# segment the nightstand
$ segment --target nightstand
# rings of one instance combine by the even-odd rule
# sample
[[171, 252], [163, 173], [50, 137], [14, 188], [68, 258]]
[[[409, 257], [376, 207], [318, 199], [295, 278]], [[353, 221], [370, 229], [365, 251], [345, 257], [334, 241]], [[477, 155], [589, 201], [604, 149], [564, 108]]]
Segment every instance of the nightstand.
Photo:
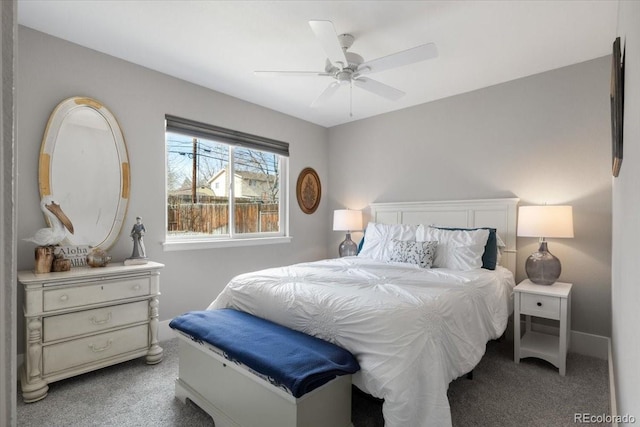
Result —
[[[537, 285], [527, 279], [523, 281], [514, 288], [514, 363], [519, 363], [520, 359], [528, 357], [536, 357], [547, 361], [559, 368], [559, 374], [564, 377], [566, 370], [566, 356], [569, 344], [571, 297], [572, 283], [557, 282], [552, 285]], [[537, 317], [555, 320], [559, 321], [559, 336], [531, 330], [531, 317]], [[521, 336], [521, 314], [525, 316], [525, 334]]]

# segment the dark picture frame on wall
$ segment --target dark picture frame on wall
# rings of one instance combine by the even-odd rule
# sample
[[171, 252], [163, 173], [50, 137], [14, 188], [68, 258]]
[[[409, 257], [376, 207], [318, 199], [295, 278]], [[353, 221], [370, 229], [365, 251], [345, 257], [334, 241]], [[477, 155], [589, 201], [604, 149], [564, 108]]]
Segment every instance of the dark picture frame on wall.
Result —
[[624, 54], [621, 48], [620, 36], [613, 42], [610, 96], [611, 112], [612, 150], [612, 173], [614, 177], [618, 177], [623, 157], [623, 126], [624, 104]]
[[298, 178], [296, 188], [296, 195], [298, 203], [302, 211], [307, 214], [311, 214], [315, 212], [319, 205], [321, 197], [321, 184], [320, 179], [317, 173], [313, 168], [307, 167], [301, 171]]

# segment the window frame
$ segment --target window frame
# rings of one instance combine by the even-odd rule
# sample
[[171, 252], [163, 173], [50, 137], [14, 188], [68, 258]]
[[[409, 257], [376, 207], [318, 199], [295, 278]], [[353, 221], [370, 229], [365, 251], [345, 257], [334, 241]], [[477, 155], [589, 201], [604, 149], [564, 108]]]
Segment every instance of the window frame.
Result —
[[[288, 169], [289, 144], [288, 143], [202, 123], [169, 115], [165, 115], [165, 237], [162, 243], [164, 251], [204, 249], [226, 247], [253, 246], [270, 244], [289, 243], [292, 239], [289, 232], [289, 199], [288, 184], [289, 180]], [[242, 148], [267, 152], [277, 155], [279, 178], [278, 202], [279, 224], [279, 232], [235, 233], [235, 179], [229, 179], [228, 233], [221, 235], [203, 235], [173, 236], [169, 234], [168, 225], [168, 166], [167, 137], [168, 133], [175, 133], [194, 138], [200, 138], [226, 145], [229, 150], [229, 175], [233, 178], [235, 170], [235, 151], [238, 147]]]

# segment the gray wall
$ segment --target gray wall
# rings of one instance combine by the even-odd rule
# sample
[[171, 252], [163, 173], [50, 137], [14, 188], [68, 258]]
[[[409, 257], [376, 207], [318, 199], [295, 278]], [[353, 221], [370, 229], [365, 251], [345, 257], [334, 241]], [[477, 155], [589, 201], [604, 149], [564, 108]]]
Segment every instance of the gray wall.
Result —
[[[610, 163], [609, 84], [610, 58], [606, 57], [395, 112], [331, 128], [329, 135], [329, 186], [330, 208], [347, 207], [361, 210], [372, 202], [519, 197], [521, 205], [547, 204], [569, 204], [574, 206], [575, 239], [550, 239], [549, 250], [560, 258], [563, 268], [560, 280], [574, 283], [572, 314], [572, 330], [606, 336], [610, 336], [611, 184]], [[519, 238], [517, 282], [526, 278], [523, 267], [527, 257], [537, 249], [537, 239]], [[329, 250], [335, 247], [343, 236], [334, 233]]]
[[0, 351], [0, 426], [16, 426], [16, 390], [17, 378], [16, 355], [17, 330], [16, 325], [17, 312], [16, 295], [16, 215], [15, 198], [16, 192], [15, 155], [16, 151], [15, 134], [15, 105], [16, 97], [14, 85], [17, 57], [17, 0], [0, 2], [0, 132], [0, 191], [3, 195], [0, 199]]
[[640, 344], [638, 328], [640, 324], [640, 284], [638, 278], [640, 255], [640, 189], [640, 25], [640, 3], [628, 1], [619, 2], [618, 34], [626, 47], [625, 80], [624, 148], [622, 164], [619, 177], [613, 180], [613, 240], [612, 313], [612, 347], [618, 409], [619, 415], [630, 414], [640, 418], [640, 371], [637, 364], [640, 359]]
[[[27, 237], [44, 224], [38, 208], [37, 156], [48, 115], [61, 99], [76, 95], [91, 96], [103, 102], [118, 118], [127, 140], [132, 170], [131, 199], [126, 224], [132, 224], [137, 214], [145, 218], [147, 248], [151, 258], [167, 265], [162, 277], [161, 321], [209, 303], [233, 275], [254, 269], [335, 255], [342, 233], [329, 231], [334, 207], [365, 208], [370, 202], [505, 197], [519, 197], [522, 204], [573, 204], [576, 238], [550, 241], [550, 248], [563, 262], [562, 280], [575, 283], [572, 329], [604, 336], [610, 336], [611, 195], [609, 105], [609, 58], [603, 58], [399, 111], [339, 126], [328, 130], [21, 27], [19, 34], [19, 203], [18, 237]], [[164, 235], [164, 139], [162, 122], [165, 112], [291, 142], [290, 189], [292, 244], [164, 253], [160, 244]], [[298, 209], [294, 195], [296, 174], [307, 165], [316, 168], [324, 184], [322, 202], [316, 215], [305, 215]], [[518, 265], [523, 267], [526, 257], [537, 249], [536, 239], [519, 239]], [[32, 268], [32, 244], [19, 241], [19, 269]], [[123, 235], [110, 253], [120, 261], [129, 255], [132, 243]], [[517, 280], [525, 278], [521, 267]]]
[[[71, 96], [87, 96], [97, 99], [109, 108], [119, 121], [127, 143], [131, 168], [131, 195], [125, 225], [128, 232], [138, 214], [143, 217], [147, 231], [145, 241], [149, 258], [167, 265], [161, 275], [161, 291], [160, 320], [165, 320], [189, 310], [206, 308], [233, 275], [251, 270], [323, 258], [327, 255], [328, 224], [325, 220], [328, 215], [326, 198], [322, 199], [318, 211], [312, 215], [301, 213], [295, 198], [295, 181], [299, 172], [306, 166], [314, 167], [323, 183], [327, 181], [327, 129], [149, 70], [21, 26], [18, 35], [19, 50], [18, 75], [18, 171], [19, 175], [18, 234], [18, 269], [33, 269], [33, 244], [21, 240], [45, 225], [38, 203], [37, 164], [41, 141], [49, 115], [59, 102]], [[164, 117], [166, 113], [284, 141], [290, 142], [290, 228], [293, 239], [292, 243], [262, 246], [173, 252], [164, 252], [160, 243], [164, 239], [166, 210], [165, 191]], [[122, 261], [131, 254], [132, 244], [126, 230], [110, 252], [114, 259]]]

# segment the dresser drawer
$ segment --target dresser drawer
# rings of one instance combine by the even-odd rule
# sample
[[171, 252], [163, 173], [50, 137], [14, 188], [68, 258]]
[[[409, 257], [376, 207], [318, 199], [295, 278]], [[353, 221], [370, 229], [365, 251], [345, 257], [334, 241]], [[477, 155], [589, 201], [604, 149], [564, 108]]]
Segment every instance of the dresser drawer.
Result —
[[57, 372], [87, 364], [94, 363], [104, 359], [134, 351], [148, 349], [148, 325], [141, 325], [135, 327], [91, 336], [75, 340], [43, 347], [43, 375], [49, 375]]
[[552, 319], [560, 319], [560, 298], [552, 296], [547, 296], [524, 293], [520, 293], [520, 300], [521, 308], [520, 310], [522, 314], [530, 315]]
[[43, 341], [47, 342], [100, 331], [138, 322], [148, 321], [149, 316], [148, 300], [83, 311], [48, 317], [43, 318]]
[[44, 311], [49, 311], [118, 300], [139, 296], [148, 295], [150, 291], [150, 277], [141, 277], [126, 280], [116, 281], [108, 281], [98, 284], [82, 284], [71, 287], [60, 289], [43, 290], [43, 307]]

